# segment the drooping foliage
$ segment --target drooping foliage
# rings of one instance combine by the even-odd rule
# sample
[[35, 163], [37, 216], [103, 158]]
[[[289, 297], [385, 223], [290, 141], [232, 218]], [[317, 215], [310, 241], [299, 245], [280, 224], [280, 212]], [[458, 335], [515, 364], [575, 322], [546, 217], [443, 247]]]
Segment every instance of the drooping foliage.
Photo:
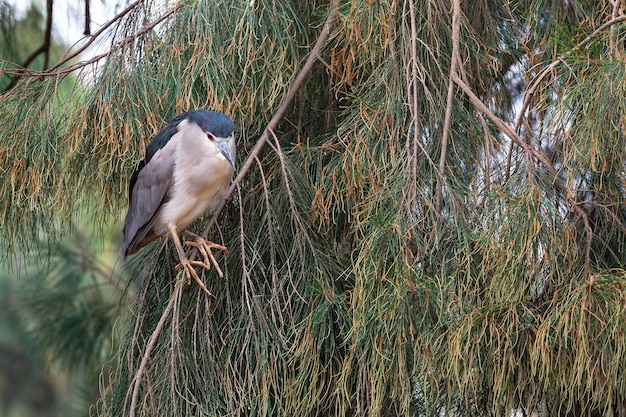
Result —
[[[207, 415], [504, 415], [520, 409], [545, 415], [625, 412], [624, 371], [626, 367], [624, 241], [624, 20], [619, 1], [326, 1], [181, 1], [168, 5], [146, 0], [135, 3], [116, 23], [109, 54], [94, 74], [82, 69], [92, 86], [71, 109], [51, 108], [48, 99], [59, 79], [51, 74], [23, 80], [2, 98], [0, 113], [5, 139], [0, 147], [4, 240], [22, 249], [43, 229], [54, 239], [84, 202], [97, 202], [96, 216], [124, 209], [128, 178], [148, 141], [165, 121], [184, 109], [209, 108], [229, 113], [238, 125], [238, 166], [246, 171], [208, 234], [231, 250], [219, 259], [227, 276], [221, 280], [211, 271], [202, 273], [213, 298], [186, 283], [175, 270], [176, 254], [168, 242], [160, 242], [141, 252], [131, 272], [143, 287], [131, 310], [135, 318], [109, 369], [95, 413], [100, 416]], [[306, 80], [296, 91], [290, 88], [320, 35], [329, 37]], [[265, 129], [286, 99], [292, 99], [278, 125]], [[209, 222], [208, 215], [193, 226], [200, 232]]]

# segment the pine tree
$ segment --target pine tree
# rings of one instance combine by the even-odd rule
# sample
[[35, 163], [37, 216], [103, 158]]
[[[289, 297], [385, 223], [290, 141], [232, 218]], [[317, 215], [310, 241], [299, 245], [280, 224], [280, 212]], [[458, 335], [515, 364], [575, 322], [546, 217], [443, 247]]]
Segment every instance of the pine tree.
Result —
[[[110, 47], [94, 77], [90, 64], [58, 67], [23, 78], [1, 98], [0, 121], [3, 127], [1, 187], [3, 244], [9, 249], [29, 250], [31, 240], [43, 230], [52, 241], [63, 234], [77, 209], [91, 202], [97, 222], [125, 209], [128, 177], [150, 139], [167, 120], [185, 109], [208, 108], [229, 113], [238, 125], [238, 171], [227, 205], [191, 227], [226, 245], [231, 253], [219, 259], [226, 272], [225, 280], [208, 271], [204, 276], [211, 298], [176, 273], [176, 253], [165, 239], [138, 254], [131, 273], [143, 285], [131, 310], [135, 318], [105, 374], [102, 395], [95, 412], [98, 416], [211, 415], [507, 415], [514, 411], [544, 415], [625, 414], [625, 358], [624, 187], [624, 17], [620, 1], [366, 1], [180, 1], [167, 5], [147, 0], [133, 3], [116, 17]], [[72, 70], [91, 85], [89, 92], [77, 91], [70, 106], [54, 109], [49, 100], [59, 80]]]

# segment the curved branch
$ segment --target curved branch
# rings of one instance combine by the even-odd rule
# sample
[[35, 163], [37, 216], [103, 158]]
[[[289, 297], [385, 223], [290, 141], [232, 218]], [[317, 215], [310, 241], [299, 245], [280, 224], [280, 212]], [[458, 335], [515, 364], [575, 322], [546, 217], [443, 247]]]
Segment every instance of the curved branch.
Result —
[[79, 62], [73, 65], [69, 66], [57, 71], [52, 71], [60, 66], [57, 64], [48, 71], [39, 73], [33, 73], [34, 77], [30, 82], [45, 76], [52, 76], [68, 74], [76, 70], [97, 62], [102, 59], [108, 57], [113, 52], [132, 42], [142, 35], [152, 30], [156, 26], [162, 22], [175, 12], [175, 7], [148, 25], [144, 27], [135, 33], [121, 40], [113, 47], [106, 52], [95, 56], [88, 60]]

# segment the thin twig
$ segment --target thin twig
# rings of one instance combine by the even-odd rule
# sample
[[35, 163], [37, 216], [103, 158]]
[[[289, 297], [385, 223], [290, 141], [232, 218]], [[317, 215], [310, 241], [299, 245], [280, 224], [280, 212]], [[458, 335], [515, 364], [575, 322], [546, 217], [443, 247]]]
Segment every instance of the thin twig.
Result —
[[165, 20], [176, 11], [176, 9], [172, 9], [150, 24], [142, 28], [142, 29], [118, 42], [114, 47], [103, 53], [95, 56], [88, 60], [79, 62], [75, 64], [54, 72], [37, 73], [35, 80], [44, 76], [53, 76], [67, 74], [99, 61], [104, 58], [108, 57], [112, 53], [133, 42], [139, 37], [150, 31], [159, 24]]
[[[418, 118], [418, 93], [417, 89], [418, 75], [417, 46], [417, 28], [415, 8], [414, 2], [410, 0], [409, 4], [410, 26], [411, 34], [410, 38], [411, 44], [411, 58], [410, 62], [411, 74], [410, 85], [412, 86], [411, 91], [412, 95], [410, 98], [412, 102], [414, 138], [418, 136], [419, 121]], [[417, 169], [416, 162], [414, 162], [414, 177], [416, 177]], [[413, 152], [416, 152], [415, 148]]]
[[263, 186], [268, 228], [268, 237], [270, 248], [270, 269], [272, 278], [273, 288], [277, 287], [276, 259], [275, 241], [272, 225], [273, 221], [272, 216], [272, 212], [269, 195], [269, 190], [262, 164], [257, 157], [254, 157], [261, 175], [260, 176]]
[[242, 276], [242, 291], [245, 296], [242, 299], [242, 305], [245, 298], [245, 303], [249, 313], [251, 322], [254, 320], [253, 315], [253, 310], [251, 305], [248, 287], [249, 282], [251, 287], [250, 279], [246, 263], [245, 241], [244, 224], [244, 219], [243, 215], [244, 211], [242, 203], [241, 190], [239, 186], [236, 187], [238, 194], [238, 199], [240, 206], [240, 217], [239, 221], [240, 225], [240, 246], [241, 254]]
[[287, 170], [286, 162], [279, 142], [273, 130], [270, 130], [270, 133], [274, 141], [275, 146], [270, 143], [271, 147], [277, 155], [280, 161], [281, 165], [281, 170], [285, 184], [285, 190], [288, 198], [291, 211], [292, 215], [292, 219], [295, 223], [299, 223], [297, 220], [297, 214], [295, 200], [289, 184], [289, 178]]
[[[418, 145], [429, 160], [430, 158], [421, 145], [419, 137], [420, 133], [420, 129], [418, 113], [418, 89], [417, 91], [418, 77], [417, 48], [417, 29], [415, 8], [414, 1], [409, 2], [411, 37], [411, 66], [410, 64], [411, 72], [410, 79], [407, 83], [410, 90], [410, 98], [412, 105], [410, 109], [412, 114], [413, 129], [411, 161], [411, 184], [414, 185], [417, 179], [418, 168], [417, 151]], [[408, 144], [406, 149], [411, 150]], [[409, 143], [408, 137], [406, 142]], [[417, 199], [413, 199], [415, 202]]]
[[489, 191], [491, 187], [491, 172], [492, 156], [492, 152], [493, 144], [492, 144], [490, 131], [485, 119], [481, 112], [478, 115], [479, 122], [483, 130], [485, 139], [485, 190]]
[[152, 275], [148, 274], [145, 278], [142, 283], [142, 291], [139, 297], [139, 303], [136, 315], [135, 316], [135, 323], [134, 327], [133, 334], [130, 346], [130, 351], [128, 355], [128, 367], [129, 373], [135, 367], [134, 364], [135, 353], [134, 352], [135, 348], [139, 346], [139, 340], [140, 324], [145, 316], [146, 303], [148, 290], [152, 279]]
[[303, 67], [293, 82], [287, 95], [267, 125], [264, 131], [252, 149], [248, 154], [238, 174], [227, 191], [225, 197], [215, 209], [209, 221], [202, 234], [203, 239], [207, 237], [210, 229], [216, 221], [228, 198], [240, 183], [254, 163], [260, 152], [269, 138], [270, 132], [274, 130], [286, 112], [314, 65], [321, 53], [323, 47], [330, 34], [336, 18], [340, 0], [333, 0], [329, 12], [327, 19], [316, 42], [311, 50]]
[[[170, 350], [170, 359], [171, 363], [170, 372], [170, 382], [171, 386], [170, 393], [174, 398], [177, 392], [176, 386], [177, 384], [176, 373], [176, 357], [181, 358], [180, 362], [183, 364], [181, 347], [180, 326], [180, 320], [179, 322], [180, 313], [179, 309], [180, 303], [178, 302], [173, 303], [172, 322], [170, 327], [171, 333], [169, 344]], [[174, 416], [178, 415], [177, 410], [177, 402], [173, 397], [171, 414]], [[180, 294], [176, 293], [172, 294], [172, 298], [178, 297]]]

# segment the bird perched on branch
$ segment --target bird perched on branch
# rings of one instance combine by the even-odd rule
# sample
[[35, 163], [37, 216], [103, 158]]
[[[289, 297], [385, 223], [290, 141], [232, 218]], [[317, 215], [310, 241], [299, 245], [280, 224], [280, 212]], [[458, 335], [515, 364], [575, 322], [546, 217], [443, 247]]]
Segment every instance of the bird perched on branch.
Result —
[[[222, 272], [211, 251], [217, 249], [227, 252], [225, 247], [206, 240], [185, 229], [205, 211], [218, 205], [223, 198], [235, 169], [235, 156], [234, 123], [226, 114], [201, 109], [180, 114], [163, 127], [147, 147], [145, 159], [139, 163], [131, 178], [129, 188], [129, 205], [124, 227], [124, 241], [119, 254], [125, 258], [161, 236], [169, 233], [181, 259], [177, 269], [183, 269], [188, 281], [193, 278], [205, 292], [210, 293], [194, 269], [195, 265], [209, 270], [212, 262], [221, 278]], [[193, 240], [186, 240], [187, 245], [196, 247], [204, 258], [204, 262], [188, 260], [178, 235], [181, 232]]]

